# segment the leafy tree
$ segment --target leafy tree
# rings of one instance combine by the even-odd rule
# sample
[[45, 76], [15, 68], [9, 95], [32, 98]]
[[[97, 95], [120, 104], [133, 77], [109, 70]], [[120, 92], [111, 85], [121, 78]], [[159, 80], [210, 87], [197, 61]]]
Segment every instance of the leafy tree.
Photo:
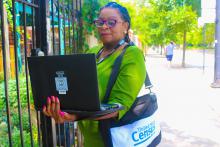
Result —
[[172, 28], [173, 31], [177, 33], [180, 33], [183, 39], [183, 51], [182, 66], [185, 67], [185, 58], [186, 44], [187, 32], [189, 32], [197, 28], [197, 17], [196, 13], [192, 10], [192, 7], [188, 6], [182, 6], [184, 7], [179, 7], [175, 8], [172, 12], [171, 10], [169, 14], [170, 22], [171, 22], [170, 24]]
[[204, 36], [205, 44], [209, 46], [207, 47], [212, 47], [213, 44], [215, 39], [215, 24], [214, 23], [211, 23], [207, 24], [203, 27], [205, 27], [205, 32]]
[[[123, 3], [123, 4], [128, 10], [131, 17], [131, 28], [134, 32], [134, 33], [138, 35], [141, 42], [143, 46], [150, 45], [154, 45], [163, 46], [165, 37], [164, 38], [165, 34], [166, 31], [162, 25], [162, 24], [166, 25], [162, 18], [163, 18], [165, 13], [155, 13], [155, 8], [151, 7], [149, 7], [149, 3], [145, 3], [147, 2], [143, 0], [141, 1], [135, 1], [132, 3]], [[159, 9], [158, 7], [158, 11], [160, 11]]]
[[[178, 44], [183, 44], [183, 53], [182, 66], [185, 66], [185, 53], [187, 42], [188, 40], [188, 44], [199, 45], [202, 41], [202, 35], [201, 28], [197, 28], [197, 18], [200, 10], [200, 6], [201, 0], [141, 0], [139, 1], [135, 0], [128, 3], [123, 3], [124, 6], [127, 7], [132, 19], [132, 30], [139, 36], [140, 40], [143, 45], [152, 45], [161, 46], [161, 48], [170, 41], [174, 41]], [[211, 32], [213, 31], [208, 31]]]
[[150, 44], [148, 45], [153, 45], [160, 46], [161, 48], [161, 55], [162, 53], [162, 49], [165, 44], [171, 40], [177, 40], [176, 37], [175, 32], [172, 31], [171, 25], [168, 25], [171, 23], [169, 18], [167, 14], [175, 8], [175, 1], [173, 0], [151, 0], [149, 1], [150, 7], [148, 7], [152, 9], [152, 13], [150, 19], [148, 19], [149, 23], [149, 32], [148, 32], [150, 40]]
[[[133, 33], [138, 34], [140, 40], [143, 45], [144, 46], [148, 44], [149, 44], [149, 36], [148, 31], [149, 33], [149, 26], [148, 28], [149, 22], [150, 21], [146, 21], [151, 17], [152, 10], [148, 9], [147, 7], [143, 7], [138, 9], [135, 9], [135, 7], [133, 5], [135, 5], [139, 6], [135, 3], [132, 5], [132, 4], [126, 3], [127, 4], [122, 4], [128, 9], [131, 19], [131, 29], [135, 32]], [[140, 15], [141, 13], [141, 17]]]
[[206, 24], [202, 27], [200, 27], [196, 29], [194, 29], [188, 33], [187, 42], [187, 44], [193, 45], [194, 46], [201, 47], [201, 45], [204, 47], [213, 48], [213, 45], [215, 37], [215, 24], [213, 23], [209, 23], [207, 24]]
[[203, 36], [202, 35], [203, 31], [202, 27], [195, 29], [189, 32], [188, 34], [187, 41], [187, 45], [194, 46], [196, 46], [197, 47], [202, 45], [203, 43]]
[[[154, 35], [150, 38], [154, 38], [158, 42], [152, 42], [155, 44], [159, 44], [158, 43], [162, 45], [172, 40], [178, 43], [183, 42], [183, 55], [182, 66], [185, 66], [185, 52], [186, 46], [187, 32], [198, 29], [197, 28], [197, 14], [193, 11], [191, 6], [188, 5], [192, 5], [192, 1], [190, 0], [150, 0], [150, 3], [154, 10], [154, 15], [153, 20], [149, 20], [152, 22], [149, 24], [155, 24], [150, 26], [151, 30], [151, 34], [153, 34]], [[182, 39], [178, 38], [181, 37]]]
[[185, 6], [183, 5], [192, 6], [192, 8], [195, 12], [196, 10], [197, 15], [200, 16], [201, 16], [201, 0], [176, 0], [176, 4], [179, 6]]
[[84, 0], [83, 3], [82, 12], [82, 16], [83, 26], [82, 24], [83, 30], [82, 38], [83, 40], [83, 46], [84, 50], [86, 50], [90, 47], [89, 46], [86, 42], [86, 37], [88, 37], [88, 35], [92, 35], [94, 34], [97, 39], [98, 37], [98, 33], [97, 35], [96, 29], [93, 23], [94, 19], [98, 17], [98, 13], [100, 8], [109, 1], [107, 0]]

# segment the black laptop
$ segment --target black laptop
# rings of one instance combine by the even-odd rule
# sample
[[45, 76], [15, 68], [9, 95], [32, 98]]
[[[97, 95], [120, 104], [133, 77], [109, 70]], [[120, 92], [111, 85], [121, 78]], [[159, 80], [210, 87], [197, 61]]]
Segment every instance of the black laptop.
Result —
[[98, 86], [96, 65], [96, 61], [95, 54], [75, 54], [71, 55], [46, 56], [34, 57], [28, 57], [28, 64], [31, 83], [33, 96], [34, 100], [35, 109], [41, 111], [44, 105], [46, 105], [47, 97], [50, 96], [56, 96], [59, 98], [61, 105], [61, 110], [64, 111], [81, 115], [96, 116], [104, 115], [110, 113], [123, 109], [123, 107], [117, 104], [100, 104], [99, 97]]

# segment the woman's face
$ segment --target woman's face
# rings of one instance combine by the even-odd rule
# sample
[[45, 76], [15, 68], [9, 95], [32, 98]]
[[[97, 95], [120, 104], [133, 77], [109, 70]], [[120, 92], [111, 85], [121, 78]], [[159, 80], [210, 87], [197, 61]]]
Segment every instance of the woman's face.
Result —
[[[124, 21], [123, 20], [120, 15], [117, 9], [109, 8], [105, 8], [101, 10], [98, 20], [103, 21], [104, 21], [104, 23], [103, 25], [98, 27], [98, 31], [102, 42], [104, 43], [102, 44], [112, 44], [116, 43], [125, 37], [125, 32], [127, 32], [128, 27], [128, 23]], [[110, 25], [113, 24], [114, 24], [115, 21], [115, 25]]]

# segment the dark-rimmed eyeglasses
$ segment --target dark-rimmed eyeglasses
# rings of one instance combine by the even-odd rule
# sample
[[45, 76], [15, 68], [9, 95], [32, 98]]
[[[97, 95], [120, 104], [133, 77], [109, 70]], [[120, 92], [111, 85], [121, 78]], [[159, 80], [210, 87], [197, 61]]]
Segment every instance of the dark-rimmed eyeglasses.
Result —
[[117, 23], [121, 22], [122, 21], [118, 21], [114, 19], [103, 20], [101, 19], [98, 19], [94, 20], [94, 23], [96, 27], [103, 27], [103, 26], [105, 23], [107, 27], [108, 26], [110, 28], [114, 27]]

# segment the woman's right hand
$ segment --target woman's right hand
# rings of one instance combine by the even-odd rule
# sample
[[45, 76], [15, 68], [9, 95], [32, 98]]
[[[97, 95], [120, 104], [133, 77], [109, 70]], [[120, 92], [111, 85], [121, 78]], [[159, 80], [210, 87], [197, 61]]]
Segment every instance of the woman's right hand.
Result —
[[62, 123], [66, 122], [73, 121], [77, 120], [77, 116], [76, 115], [67, 113], [60, 110], [60, 103], [58, 97], [52, 96], [47, 98], [47, 106], [43, 106], [43, 112], [46, 116], [51, 117], [55, 120], [56, 123]]

